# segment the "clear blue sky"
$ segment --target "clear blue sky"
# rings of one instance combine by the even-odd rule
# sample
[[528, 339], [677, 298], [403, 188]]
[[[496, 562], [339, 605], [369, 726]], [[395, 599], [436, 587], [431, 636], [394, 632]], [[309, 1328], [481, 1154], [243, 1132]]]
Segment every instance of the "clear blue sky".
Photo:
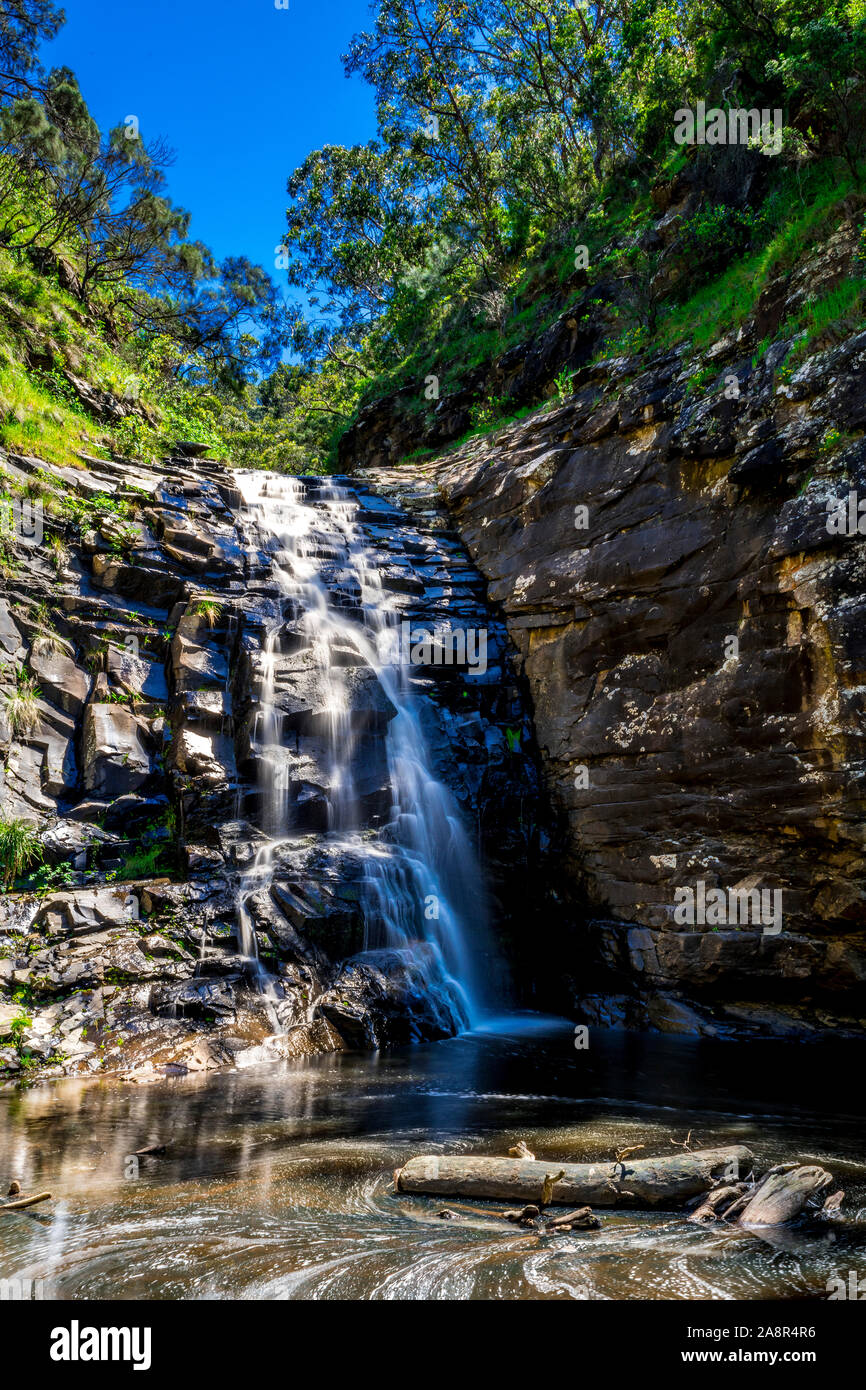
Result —
[[190, 235], [209, 244], [218, 257], [233, 253], [247, 254], [284, 284], [284, 276], [274, 270], [274, 247], [283, 239], [287, 178], [310, 151], [327, 143], [350, 144], [368, 139], [376, 132], [372, 94], [362, 81], [345, 79], [340, 59], [353, 33], [371, 26], [369, 0], [289, 0], [289, 10], [277, 9], [272, 0], [117, 0], [64, 0], [67, 22], [56, 39], [42, 48], [45, 67], [66, 65], [76, 72], [88, 107], [103, 129], [136, 114], [145, 141], [161, 135], [177, 153], [168, 177], [170, 197], [193, 214]]

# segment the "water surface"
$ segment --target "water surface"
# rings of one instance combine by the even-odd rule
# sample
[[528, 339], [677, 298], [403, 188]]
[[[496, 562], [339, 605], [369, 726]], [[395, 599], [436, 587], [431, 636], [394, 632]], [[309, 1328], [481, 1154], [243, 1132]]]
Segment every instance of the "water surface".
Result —
[[[602, 1230], [547, 1237], [504, 1222], [498, 1205], [393, 1194], [392, 1171], [418, 1152], [504, 1153], [520, 1137], [542, 1158], [581, 1161], [608, 1159], [617, 1147], [644, 1143], [648, 1154], [669, 1152], [691, 1132], [692, 1147], [745, 1141], [764, 1163], [801, 1159], [825, 1163], [846, 1190], [845, 1212], [866, 1217], [866, 1192], [860, 1076], [865, 1053], [855, 1045], [731, 1044], [592, 1031], [589, 1050], [575, 1052], [571, 1024], [532, 1019], [501, 1022], [481, 1032], [392, 1054], [327, 1056], [227, 1073], [194, 1075], [137, 1086], [108, 1081], [64, 1082], [0, 1094], [0, 1179], [18, 1177], [26, 1191], [50, 1186], [56, 1199], [50, 1208], [0, 1218], [0, 1276], [41, 1279], [54, 1297], [145, 1299], [744, 1299], [826, 1297], [827, 1279], [854, 1270], [866, 1277], [866, 1241], [840, 1224], [759, 1234], [693, 1226], [674, 1212], [602, 1212]], [[166, 1156], [130, 1160], [136, 1148], [167, 1144]], [[439, 1219], [443, 1204], [462, 1213], [462, 1220]]]

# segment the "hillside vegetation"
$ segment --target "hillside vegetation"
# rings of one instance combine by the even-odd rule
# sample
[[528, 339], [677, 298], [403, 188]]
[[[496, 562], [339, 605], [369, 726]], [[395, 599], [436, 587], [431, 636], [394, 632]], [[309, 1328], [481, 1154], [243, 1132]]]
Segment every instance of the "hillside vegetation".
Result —
[[[720, 337], [748, 326], [748, 347], [759, 354], [779, 334], [798, 339], [794, 360], [862, 322], [866, 268], [863, 174], [866, 139], [866, 8], [862, 0], [709, 0], [590, 4], [559, 0], [380, 0], [369, 32], [356, 36], [345, 59], [347, 73], [375, 91], [380, 131], [368, 145], [317, 149], [289, 177], [287, 221], [277, 262], [306, 307], [285, 300], [268, 272], [239, 255], [220, 262], [189, 234], [190, 214], [172, 204], [165, 187], [172, 152], [127, 121], [108, 133], [97, 130], [72, 71], [42, 71], [37, 54], [62, 21], [50, 0], [0, 6], [0, 447], [55, 463], [86, 468], [86, 456], [155, 460], [184, 437], [233, 462], [297, 472], [339, 469], [360, 455], [348, 442], [371, 409], [396, 421], [408, 455], [481, 432], [570, 394], [572, 373], [588, 361], [689, 344], [700, 385], [701, 353]], [[770, 130], [739, 144], [677, 143], [678, 112], [707, 108], [754, 110], [770, 117]], [[806, 273], [800, 307], [782, 323], [762, 308], [780, 281]], [[832, 276], [810, 285], [805, 268], [816, 245], [830, 246], [843, 228], [845, 249]]]
[[[374, 86], [379, 116], [379, 137], [367, 146], [316, 150], [292, 176], [286, 240], [290, 280], [313, 297], [317, 318], [295, 316], [293, 341], [304, 362], [280, 366], [261, 395], [269, 419], [288, 420], [309, 454], [332, 466], [342, 439], [370, 404], [393, 397], [389, 409], [423, 437], [436, 438], [435, 420], [459, 401], [469, 432], [486, 430], [547, 398], [568, 395], [571, 362], [560, 357], [515, 393], [507, 383], [562, 316], [577, 315], [578, 335], [601, 357], [688, 342], [699, 351], [752, 316], [764, 291], [845, 223], [864, 246], [862, 181], [866, 134], [866, 21], [862, 0], [704, 0], [573, 5], [569, 0], [382, 0], [372, 30], [354, 39], [346, 68]], [[863, 317], [863, 257], [844, 268], [845, 284], [805, 293], [798, 322], [768, 326], [815, 339]], [[678, 111], [709, 109], [759, 111], [772, 129], [743, 144], [677, 143]]]

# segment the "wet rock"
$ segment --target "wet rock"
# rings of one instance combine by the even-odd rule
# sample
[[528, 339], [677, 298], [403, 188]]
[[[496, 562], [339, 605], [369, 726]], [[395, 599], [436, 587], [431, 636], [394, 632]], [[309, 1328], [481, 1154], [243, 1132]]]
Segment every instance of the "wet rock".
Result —
[[[861, 331], [799, 367], [781, 391], [775, 374], [788, 349], [782, 344], [772, 363], [733, 362], [745, 395], [731, 405], [716, 382], [685, 394], [694, 367], [672, 353], [654, 363], [595, 363], [591, 370], [596, 398], [542, 413], [428, 463], [364, 470], [369, 483], [384, 490], [438, 489], [494, 600], [501, 603], [531, 694], [546, 778], [565, 830], [564, 870], [574, 926], [562, 936], [570, 974], [598, 1003], [595, 1016], [616, 1025], [702, 1033], [862, 1031], [866, 998], [859, 968], [866, 918], [862, 783], [866, 752], [863, 730], [866, 649], [861, 639], [866, 554], [856, 535], [830, 534], [827, 503], [866, 493], [866, 451], [857, 437], [835, 449], [817, 446], [832, 432], [856, 434], [863, 407], [854, 388], [866, 361], [866, 336]], [[726, 892], [748, 884], [783, 891], [782, 930], [767, 936], [759, 922], [681, 924], [674, 920], [675, 892], [701, 880]], [[638, 382], [623, 392], [620, 367], [643, 368]]]
[[36, 676], [43, 691], [67, 713], [76, 717], [80, 716], [88, 697], [90, 686], [89, 676], [65, 651], [52, 649], [45, 641], [37, 641], [30, 652], [30, 666]]
[[[61, 578], [56, 651], [37, 643], [34, 672], [44, 686], [37, 728], [12, 746], [4, 771], [4, 803], [37, 824], [51, 865], [71, 864], [84, 882], [39, 901], [4, 902], [4, 928], [17, 953], [0, 960], [0, 988], [29, 987], [38, 1059], [76, 1075], [121, 1070], [133, 1076], [164, 1067], [179, 1071], [449, 1036], [464, 1022], [425, 949], [363, 951], [388, 941], [383, 921], [362, 911], [370, 839], [383, 836], [391, 810], [386, 734], [397, 710], [371, 665], [358, 580], [326, 504], [316, 533], [331, 605], [355, 624], [334, 655], [345, 703], [346, 760], [337, 772], [353, 786], [352, 833], [342, 842], [331, 833], [333, 689], [319, 669], [303, 607], [272, 574], [278, 547], [249, 543], [244, 520], [228, 514], [238, 492], [219, 464], [185, 458], [139, 472], [117, 461], [91, 459], [86, 470], [66, 470], [61, 481], [93, 500], [103, 491], [139, 501], [130, 484], [140, 480], [148, 496], [128, 527], [98, 512]], [[463, 633], [487, 624], [490, 661], [485, 673], [439, 665], [412, 673], [437, 771], [453, 790], [470, 822], [516, 874], [526, 847], [505, 824], [534, 823], [539, 784], [526, 712], [507, 665], [504, 626], [489, 615], [477, 575], [429, 497], [416, 515], [361, 486], [354, 493], [396, 614]], [[288, 770], [285, 819], [272, 826], [260, 788], [270, 774], [259, 714], [266, 670], [262, 642], [277, 628], [273, 678]], [[256, 855], [274, 832], [273, 880], [263, 875], [245, 903], [262, 960], [270, 974], [268, 1001], [256, 991], [256, 966], [241, 956], [238, 894], [255, 884]], [[0, 610], [0, 644], [23, 657], [24, 639]], [[133, 887], [112, 888], [98, 880], [107, 870], [148, 875]], [[184, 883], [150, 877], [155, 862], [188, 871]], [[27, 595], [24, 632], [33, 641], [32, 611], [44, 594]], [[329, 486], [310, 478], [306, 494], [326, 501]]]
[[161, 705], [168, 700], [168, 689], [164, 669], [161, 663], [134, 656], [131, 652], [110, 646], [107, 657], [107, 671], [113, 682], [122, 690], [131, 695], [138, 696]]
[[196, 1020], [205, 1022], [230, 1021], [236, 1017], [238, 1004], [232, 985], [240, 983], [242, 976], [237, 975], [219, 980], [192, 981], [187, 983], [154, 988], [149, 1001], [152, 1012], [158, 1016]]
[[228, 680], [228, 662], [225, 656], [213, 646], [201, 646], [178, 632], [172, 643], [172, 657], [175, 688], [180, 692], [207, 689], [224, 689]]
[[436, 984], [430, 961], [425, 959], [425, 949], [420, 947], [412, 954], [386, 951], [370, 952], [347, 962], [341, 969], [334, 984], [318, 1000], [315, 1013], [327, 1019], [351, 1048], [375, 1048], [445, 1038], [461, 1030], [463, 1021], [445, 990]]
[[36, 912], [35, 925], [40, 928], [50, 937], [82, 935], [138, 920], [139, 900], [136, 894], [124, 888], [99, 888], [55, 893], [44, 899]]
[[88, 792], [110, 799], [121, 796], [142, 787], [151, 773], [151, 760], [146, 745], [146, 726], [143, 720], [124, 707], [110, 704], [90, 704], [86, 710], [83, 725], [83, 783]]
[[6, 655], [6, 660], [19, 661], [24, 655], [24, 646], [20, 632], [11, 616], [8, 602], [0, 597], [0, 647]]

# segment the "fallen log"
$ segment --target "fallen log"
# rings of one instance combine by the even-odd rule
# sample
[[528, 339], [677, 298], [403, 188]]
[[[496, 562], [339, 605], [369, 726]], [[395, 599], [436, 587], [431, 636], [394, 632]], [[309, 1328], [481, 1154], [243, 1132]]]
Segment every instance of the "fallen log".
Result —
[[765, 1177], [738, 1216], [741, 1226], [778, 1226], [796, 1219], [809, 1206], [814, 1206], [819, 1195], [832, 1185], [834, 1179], [825, 1169], [815, 1166], [805, 1166], [786, 1171], [775, 1170]]
[[415, 1157], [395, 1173], [395, 1186], [399, 1192], [512, 1200], [541, 1205], [650, 1206], [679, 1203], [696, 1194], [710, 1190], [721, 1176], [735, 1177], [752, 1163], [753, 1156], [747, 1147], [739, 1145], [630, 1161], [624, 1160], [590, 1164], [574, 1164], [526, 1160], [517, 1158], [425, 1155]]
[[12, 1201], [6, 1201], [0, 1202], [0, 1213], [10, 1211], [22, 1210], [47, 1200], [51, 1200], [52, 1196], [51, 1192], [46, 1191], [29, 1196], [21, 1197]]

